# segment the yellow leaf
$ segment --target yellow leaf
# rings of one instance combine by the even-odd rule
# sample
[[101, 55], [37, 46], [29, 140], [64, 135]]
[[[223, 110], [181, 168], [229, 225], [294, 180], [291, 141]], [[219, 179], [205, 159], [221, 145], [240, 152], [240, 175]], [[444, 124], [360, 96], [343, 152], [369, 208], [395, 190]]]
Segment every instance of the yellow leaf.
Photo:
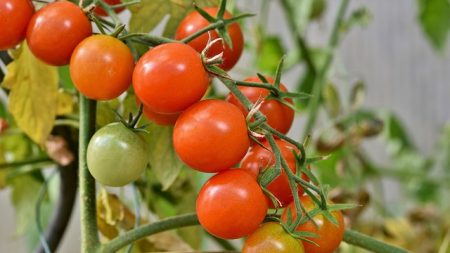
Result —
[[[119, 231], [127, 231], [134, 228], [135, 224], [135, 214], [126, 206], [122, 202], [115, 194], [108, 193], [104, 188], [102, 188], [97, 199], [97, 218], [98, 228], [101, 233], [106, 239], [110, 240], [118, 236]], [[172, 251], [192, 251], [192, 248], [185, 242], [173, 231], [166, 231], [166, 232], [155, 234], [144, 238], [136, 242], [137, 247], [135, 247], [134, 252]], [[140, 224], [147, 224], [148, 220], [141, 217]]]
[[69, 93], [62, 91], [64, 90], [59, 90], [57, 98], [57, 108], [56, 115], [64, 115], [71, 114], [74, 110], [74, 100], [73, 96]]
[[2, 84], [3, 87], [10, 89], [9, 100], [9, 110], [18, 126], [35, 142], [42, 146], [53, 127], [56, 113], [56, 107], [58, 100], [58, 77], [57, 68], [45, 64], [33, 56], [26, 43], [23, 43], [17, 53], [17, 58], [7, 66], [7, 74]]

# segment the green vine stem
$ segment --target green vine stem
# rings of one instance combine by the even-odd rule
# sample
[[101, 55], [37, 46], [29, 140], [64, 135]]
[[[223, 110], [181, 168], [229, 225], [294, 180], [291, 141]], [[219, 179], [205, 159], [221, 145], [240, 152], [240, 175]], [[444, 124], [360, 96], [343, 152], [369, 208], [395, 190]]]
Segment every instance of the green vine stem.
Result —
[[89, 253], [94, 252], [99, 245], [99, 238], [97, 230], [96, 211], [96, 202], [95, 181], [88, 170], [86, 156], [87, 147], [91, 137], [95, 131], [96, 105], [95, 101], [91, 100], [80, 94], [80, 120], [79, 143], [79, 160], [80, 200], [81, 228], [81, 253]]
[[161, 220], [161, 221], [145, 225], [139, 227], [131, 230], [127, 232], [105, 244], [101, 246], [98, 252], [104, 253], [115, 252], [129, 244], [137, 240], [153, 234], [177, 228], [199, 225], [199, 222], [196, 213], [192, 213], [190, 214], [176, 216]]
[[[98, 252], [105, 253], [110, 252], [114, 252], [122, 248], [136, 240], [138, 240], [150, 235], [181, 227], [200, 225], [196, 213], [190, 213], [161, 220], [157, 222], [141, 226], [129, 231], [122, 235], [103, 245]], [[348, 243], [376, 253], [408, 253], [408, 251], [382, 242], [357, 232], [350, 230], [346, 230], [344, 236], [344, 241]]]
[[333, 52], [336, 47], [339, 40], [340, 30], [347, 8], [349, 4], [349, 0], [342, 0], [336, 17], [330, 38], [328, 43], [327, 54], [323, 66], [319, 70], [315, 79], [314, 80], [312, 97], [309, 106], [309, 116], [304, 132], [303, 137], [309, 135], [315, 123], [317, 117], [318, 111], [320, 104], [322, 91], [325, 84], [327, 74], [333, 60]]
[[353, 230], [346, 230], [344, 234], [344, 241], [349, 244], [357, 246], [371, 251], [377, 253], [407, 253], [409, 252], [405, 250], [392, 245], [387, 244], [383, 242], [376, 240], [368, 236]]
[[301, 34], [296, 23], [296, 17], [294, 12], [287, 0], [282, 0], [281, 2], [282, 8], [283, 8], [287, 18], [288, 24], [290, 26], [290, 30], [293, 31], [293, 34], [298, 47], [300, 50], [308, 68], [312, 73], [314, 76], [316, 73], [316, 67], [311, 55], [311, 53], [309, 49], [310, 48], [307, 44], [306, 41]]
[[15, 162], [3, 163], [0, 164], [0, 170], [3, 169], [12, 168], [16, 168], [24, 166], [27, 166], [35, 164], [48, 163], [53, 163], [53, 160], [45, 156], [46, 157], [40, 157], [23, 160]]

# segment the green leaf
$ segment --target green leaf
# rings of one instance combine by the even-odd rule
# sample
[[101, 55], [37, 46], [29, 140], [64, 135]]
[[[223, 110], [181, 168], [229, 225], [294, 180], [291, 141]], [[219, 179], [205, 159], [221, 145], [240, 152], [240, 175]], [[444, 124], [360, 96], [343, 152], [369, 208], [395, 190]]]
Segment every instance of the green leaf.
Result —
[[284, 47], [280, 38], [276, 36], [268, 36], [262, 40], [259, 46], [258, 50], [258, 54], [256, 60], [258, 67], [261, 70], [268, 73], [275, 73], [280, 59], [285, 53]]
[[352, 110], [355, 110], [361, 107], [364, 101], [366, 93], [366, 89], [364, 83], [360, 81], [361, 82], [357, 82], [352, 88], [350, 96], [350, 106]]
[[413, 144], [411, 139], [408, 134], [406, 129], [401, 121], [397, 116], [392, 113], [385, 113], [383, 116], [383, 120], [385, 125], [383, 133], [388, 145], [388, 149], [387, 149], [390, 154], [394, 156], [399, 154], [406, 149], [411, 150], [417, 150]]
[[[310, 94], [312, 94], [314, 79], [315, 81], [315, 76], [311, 71], [307, 71], [300, 80], [297, 86], [296, 91], [303, 93]], [[306, 99], [299, 100], [295, 100], [296, 106], [298, 109], [302, 110], [307, 108], [310, 100], [310, 98], [304, 98]]]
[[188, 13], [193, 10], [193, 5], [194, 1], [199, 7], [212, 6], [217, 6], [219, 1], [217, 0], [195, 0], [197, 1], [189, 0], [142, 0], [140, 3], [129, 7], [131, 12], [130, 27], [130, 32], [142, 32], [146, 33], [151, 31], [157, 27], [166, 16], [170, 17], [164, 27], [163, 35], [169, 37], [173, 37], [177, 26]]
[[[164, 191], [162, 190], [162, 186], [156, 178], [154, 173], [151, 169], [146, 171], [147, 186], [145, 192], [145, 197], [148, 207], [161, 218], [163, 218], [195, 211], [195, 201], [198, 191], [196, 187], [199, 183], [199, 178], [204, 173], [198, 173], [195, 171], [190, 169], [182, 170], [182, 171], [168, 190]], [[198, 248], [201, 240], [201, 229], [198, 227], [192, 227], [190, 228], [184, 228], [178, 230], [180, 236], [194, 248]]]
[[341, 102], [338, 91], [337, 92], [336, 86], [330, 83], [328, 83], [324, 88], [322, 92], [322, 95], [325, 108], [328, 113], [332, 118], [336, 117], [340, 114], [341, 110]]
[[66, 66], [58, 67], [58, 73], [61, 87], [66, 90], [73, 91], [75, 91], [76, 90], [70, 75], [69, 67], [67, 64]]
[[448, 36], [450, 28], [450, 2], [447, 0], [418, 0], [419, 8], [419, 20], [421, 25], [424, 32], [435, 49], [442, 52], [444, 50]]
[[99, 101], [97, 104], [97, 109], [96, 111], [97, 115], [96, 122], [97, 126], [101, 127], [113, 122], [117, 122], [117, 117], [115, 113], [118, 109], [120, 105], [120, 103], [118, 99], [112, 99], [114, 100], [104, 101]]
[[2, 86], [11, 90], [9, 97], [9, 111], [14, 118], [18, 126], [36, 143], [43, 145], [47, 137], [50, 133], [53, 127], [57, 110], [56, 105], [58, 101], [58, 73], [56, 68], [45, 64], [33, 56], [26, 43], [23, 43], [17, 53], [18, 57], [11, 63], [7, 66], [8, 72], [2, 84]]
[[346, 204], [332, 204], [328, 205], [328, 209], [326, 209], [330, 212], [341, 210], [345, 210], [352, 209], [358, 206], [358, 205], [353, 203], [350, 203]]
[[[24, 175], [26, 176], [17, 177], [12, 180], [11, 185], [12, 192], [11, 199], [16, 211], [16, 232], [20, 235], [24, 235], [29, 250], [33, 249], [39, 242], [39, 235], [36, 226], [36, 217], [35, 208], [38, 198], [38, 193], [43, 185], [42, 181], [37, 179], [31, 175]], [[52, 207], [50, 199], [47, 196], [44, 200], [41, 206], [41, 221], [44, 228], [47, 223], [52, 212]]]
[[318, 0], [287, 0], [288, 8], [291, 10], [292, 14], [295, 18], [295, 24], [299, 32], [302, 33], [306, 28], [308, 24], [312, 9], [313, 2]]
[[172, 139], [173, 127], [169, 127], [159, 126], [153, 123], [148, 129], [150, 133], [146, 137], [148, 141], [149, 145], [150, 154], [150, 165], [157, 179], [161, 182], [163, 191], [168, 189], [173, 183], [177, 177], [183, 167], [187, 167], [179, 160], [173, 148]]
[[450, 172], [450, 124], [447, 124], [444, 128], [443, 132], [440, 138], [438, 150], [438, 153], [440, 154], [440, 158], [442, 165], [440, 166], [445, 169], [447, 173]]
[[365, 7], [360, 7], [362, 8], [357, 9], [352, 12], [347, 20], [343, 23], [342, 28], [343, 31], [349, 31], [352, 27], [357, 25], [362, 27], [366, 27], [370, 22], [372, 19], [372, 15], [369, 10]]

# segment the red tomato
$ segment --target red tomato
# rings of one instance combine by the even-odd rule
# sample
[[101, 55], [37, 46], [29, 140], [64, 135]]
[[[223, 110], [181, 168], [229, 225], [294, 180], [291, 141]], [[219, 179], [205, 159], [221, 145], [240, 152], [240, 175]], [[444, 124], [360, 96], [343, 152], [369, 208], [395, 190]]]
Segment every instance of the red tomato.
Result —
[[84, 95], [92, 99], [99, 100], [107, 100], [115, 98], [125, 91], [131, 84], [132, 75], [134, 66], [134, 59], [130, 50], [123, 42], [113, 37], [106, 35], [93, 35], [82, 41], [75, 49], [72, 55], [70, 63], [70, 73], [73, 81], [77, 89]]
[[24, 39], [26, 35], [26, 30], [29, 22], [34, 12], [34, 6], [30, 0], [2, 0], [0, 3], [0, 25], [1, 29], [0, 44], [0, 50], [6, 50], [14, 47]]
[[239, 162], [248, 150], [249, 144], [246, 121], [239, 109], [231, 104], [221, 100], [205, 100], [195, 104], [182, 113], [179, 117], [175, 125], [173, 136], [173, 141], [175, 150], [181, 160], [194, 169], [205, 172], [216, 172], [230, 168]]
[[171, 114], [163, 114], [154, 112], [149, 109], [144, 105], [143, 112], [144, 116], [148, 119], [159, 125], [174, 125], [180, 114], [179, 113]]
[[[248, 170], [256, 178], [261, 171], [270, 166], [275, 164], [275, 157], [267, 140], [261, 142], [264, 146], [254, 145], [241, 162], [241, 168]], [[288, 204], [292, 201], [293, 197], [289, 184], [287, 175], [282, 168], [281, 174], [266, 187], [280, 202], [281, 206], [284, 206]], [[292, 172], [296, 173], [296, 160], [293, 151], [297, 153], [300, 151], [295, 146], [283, 140], [278, 140], [277, 138], [276, 143], [280, 150], [282, 156], [283, 156]], [[302, 187], [298, 186], [300, 193], [303, 193]], [[269, 205], [273, 207], [271, 200]]]
[[[305, 253], [332, 253], [338, 248], [343, 238], [345, 226], [343, 216], [341, 211], [334, 211], [330, 213], [338, 222], [338, 226], [332, 223], [321, 214], [312, 217], [318, 226], [317, 228], [312, 221], [308, 221], [303, 224], [301, 224], [295, 229], [298, 231], [312, 232], [320, 236], [316, 238], [312, 237], [307, 239], [315, 242], [318, 246], [307, 241], [302, 241], [305, 249]], [[300, 201], [308, 212], [316, 208], [316, 205], [312, 199], [307, 195], [300, 197]], [[282, 215], [282, 220], [287, 221], [287, 210], [290, 208], [293, 219], [297, 218], [294, 201], [288, 205]]]
[[208, 88], [209, 82], [209, 78], [206, 72], [199, 54], [189, 46], [181, 43], [167, 43], [153, 48], [143, 55], [137, 64], [133, 73], [133, 84], [136, 95], [151, 111], [159, 113], [168, 114], [179, 113], [202, 98]]
[[255, 179], [245, 171], [241, 169], [231, 169], [219, 173], [208, 180], [199, 193], [196, 203], [197, 214], [202, 227], [214, 236], [226, 239], [234, 239], [249, 235], [257, 229], [259, 225], [264, 219], [268, 209], [264, 199], [264, 195]]
[[[274, 99], [266, 99], [270, 94], [268, 90], [263, 88], [239, 86], [239, 90], [253, 103], [256, 103], [260, 98], [264, 98], [264, 101], [261, 106], [259, 110], [267, 117], [267, 123], [272, 127], [285, 135], [288, 132], [293, 122], [295, 112], [294, 110]], [[226, 99], [229, 102], [234, 104], [239, 107], [242, 112], [246, 115], [248, 114], [248, 111], [242, 103], [231, 93], [229, 93]], [[252, 82], [261, 82], [258, 77], [249, 77], [243, 81]], [[267, 81], [270, 83], [274, 82], [274, 78], [266, 77]], [[286, 87], [282, 84], [280, 84], [281, 91], [287, 91]], [[292, 99], [288, 98], [283, 99], [288, 103], [293, 104]]]
[[[107, 12], [100, 6], [96, 6], [94, 10], [94, 13], [100, 16], [104, 16], [104, 17], [108, 16]], [[119, 0], [102, 0], [106, 3], [111, 6], [120, 4], [123, 3]], [[121, 8], [115, 8], [114, 11], [116, 13], [120, 13], [126, 9], [123, 7], [119, 7]]]
[[57, 1], [47, 5], [34, 14], [30, 21], [27, 31], [27, 41], [30, 49], [36, 57], [51, 65], [61, 66], [69, 63], [71, 55], [76, 46], [84, 39], [92, 34], [92, 29], [91, 24], [81, 8], [74, 4], [68, 1]]
[[[232, 42], [232, 49], [224, 42], [214, 44], [210, 49], [207, 56], [211, 57], [223, 52], [223, 63], [219, 66], [225, 70], [230, 70], [238, 61], [242, 53], [244, 43], [241, 29], [238, 23], [234, 23], [226, 27]], [[191, 35], [209, 25], [209, 22], [196, 11], [194, 11], [185, 17], [181, 22], [176, 31], [175, 37], [178, 41]], [[207, 44], [209, 37], [208, 32], [187, 43], [192, 47], [199, 52], [203, 51]], [[214, 7], [213, 7], [203, 9], [214, 18], [217, 14], [218, 8]], [[219, 37], [216, 31], [210, 31], [211, 41]], [[227, 20], [232, 17], [230, 13], [226, 12], [224, 16]]]
[[289, 235], [279, 223], [272, 222], [268, 222], [263, 224], [253, 233], [247, 238], [242, 249], [242, 253], [303, 253], [304, 249], [301, 241]]

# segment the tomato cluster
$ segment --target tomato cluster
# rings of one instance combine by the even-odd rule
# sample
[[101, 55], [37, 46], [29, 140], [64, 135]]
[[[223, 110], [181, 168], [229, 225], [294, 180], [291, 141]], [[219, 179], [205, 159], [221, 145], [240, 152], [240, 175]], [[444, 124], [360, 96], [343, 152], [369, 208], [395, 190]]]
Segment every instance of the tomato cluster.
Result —
[[[136, 63], [130, 48], [119, 39], [108, 35], [93, 35], [90, 21], [82, 9], [69, 1], [57, 1], [48, 4], [35, 13], [32, 3], [28, 0], [4, 0], [0, 5], [0, 26], [5, 28], [5, 36], [0, 37], [0, 50], [12, 48], [25, 38], [32, 53], [44, 62], [57, 66], [69, 64], [70, 73], [77, 90], [88, 98], [96, 100], [110, 100], [118, 97], [132, 86], [138, 103], [143, 105], [143, 114], [158, 125], [174, 125], [172, 140], [175, 152], [182, 161], [190, 167], [200, 172], [215, 173], [201, 188], [196, 203], [197, 214], [202, 227], [216, 237], [231, 239], [249, 236], [242, 252], [307, 252], [330, 253], [339, 246], [343, 233], [343, 220], [340, 211], [331, 212], [338, 222], [337, 227], [320, 214], [313, 217], [318, 227], [311, 221], [300, 224], [297, 230], [317, 233], [320, 237], [311, 239], [315, 243], [303, 242], [289, 235], [279, 223], [262, 223], [269, 208], [286, 208], [281, 220], [289, 223], [287, 209], [295, 216], [294, 199], [287, 175], [284, 170], [264, 190], [257, 181], [263, 173], [275, 165], [276, 159], [269, 141], [260, 137], [257, 144], [250, 141], [249, 134], [255, 135], [249, 128], [247, 120], [249, 110], [236, 95], [231, 93], [224, 99], [203, 99], [213, 77], [208, 70], [208, 57], [214, 57], [223, 53], [219, 67], [226, 71], [232, 68], [238, 61], [243, 49], [243, 35], [238, 23], [227, 24], [227, 29], [231, 41], [230, 45], [222, 43], [207, 44], [220, 35], [215, 31], [205, 33], [187, 43], [177, 42], [166, 43], [150, 48]], [[148, 165], [148, 145], [134, 124], [112, 123], [98, 130], [90, 140], [87, 150], [87, 165], [92, 175], [98, 182], [110, 186], [123, 186], [137, 179]], [[238, 89], [266, 117], [268, 126], [285, 135], [291, 127], [294, 117], [291, 99], [279, 95], [288, 91], [283, 84], [275, 84], [274, 78], [258, 76], [246, 78]], [[185, 17], [177, 29], [175, 39], [180, 40], [185, 39], [208, 26], [209, 22], [196, 11]], [[277, 138], [275, 142], [291, 174], [297, 174], [300, 152], [295, 145]], [[304, 194], [302, 186], [296, 190], [306, 211], [314, 210], [316, 204]], [[204, 9], [212, 18], [218, 14], [218, 7]], [[93, 11], [99, 15], [107, 15], [100, 7]], [[120, 4], [120, 0], [105, 1], [112, 5]], [[224, 12], [224, 18], [231, 19], [231, 14]], [[305, 182], [310, 179], [302, 175]], [[274, 196], [278, 204], [272, 201]]]

